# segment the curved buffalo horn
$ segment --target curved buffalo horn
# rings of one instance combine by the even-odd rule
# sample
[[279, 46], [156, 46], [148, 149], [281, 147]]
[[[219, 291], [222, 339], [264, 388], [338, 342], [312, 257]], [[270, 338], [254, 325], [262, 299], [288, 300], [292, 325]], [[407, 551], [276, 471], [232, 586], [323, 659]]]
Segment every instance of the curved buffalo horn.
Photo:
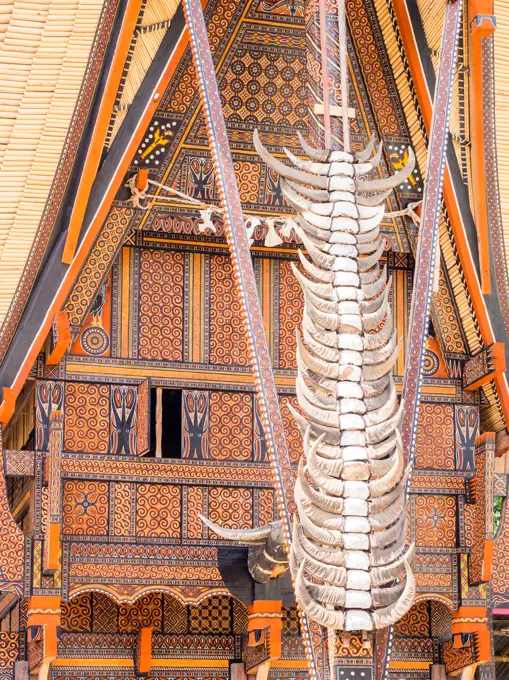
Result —
[[288, 158], [298, 169], [313, 173], [313, 174], [329, 176], [330, 164], [328, 163], [322, 163], [311, 160], [308, 161], [300, 159], [291, 152], [287, 148], [283, 147], [283, 149]]
[[262, 144], [259, 138], [258, 132], [255, 128], [253, 135], [254, 146], [260, 157], [265, 163], [283, 177], [297, 181], [321, 189], [328, 189], [328, 177], [315, 175], [286, 166], [283, 162], [273, 157]]
[[313, 204], [310, 200], [301, 195], [294, 191], [286, 181], [283, 178], [280, 183], [281, 189], [283, 195], [296, 210], [309, 210]]
[[199, 517], [205, 525], [216, 533], [222, 538], [252, 545], [263, 545], [270, 534], [272, 529], [271, 525], [252, 529], [233, 529], [225, 528], [213, 522], [206, 517], [200, 514]]
[[393, 189], [391, 188], [383, 192], [379, 193], [375, 195], [368, 196], [360, 195], [357, 196], [357, 203], [360, 205], [369, 207], [378, 206], [382, 204], [387, 198], [391, 193]]
[[415, 168], [416, 160], [415, 155], [411, 147], [409, 147], [408, 152], [409, 157], [405, 167], [400, 170], [390, 177], [364, 181], [358, 183], [358, 190], [361, 192], [371, 194], [393, 189], [409, 178]]
[[305, 564], [304, 562], [299, 568], [295, 582], [295, 588], [296, 596], [303, 610], [309, 618], [323, 626], [335, 630], [342, 630], [344, 626], [344, 615], [342, 611], [337, 611], [333, 609], [329, 609], [317, 603], [311, 596], [306, 588], [303, 575]]
[[415, 597], [416, 587], [416, 581], [408, 562], [405, 561], [404, 564], [406, 572], [406, 584], [403, 592], [394, 603], [386, 607], [373, 611], [373, 620], [375, 628], [379, 629], [395, 623], [405, 615], [411, 608]]
[[369, 160], [373, 151], [375, 144], [375, 137], [376, 136], [372, 135], [369, 140], [365, 148], [361, 151], [355, 153], [355, 156], [358, 161], [363, 162]]
[[330, 152], [326, 149], [318, 149], [314, 148], [307, 143], [300, 131], [297, 131], [297, 136], [300, 144], [305, 154], [309, 156], [312, 160], [323, 162], [327, 160]]
[[326, 190], [306, 187], [291, 180], [287, 179], [286, 181], [290, 187], [305, 197], [318, 202], [329, 202], [329, 192]]

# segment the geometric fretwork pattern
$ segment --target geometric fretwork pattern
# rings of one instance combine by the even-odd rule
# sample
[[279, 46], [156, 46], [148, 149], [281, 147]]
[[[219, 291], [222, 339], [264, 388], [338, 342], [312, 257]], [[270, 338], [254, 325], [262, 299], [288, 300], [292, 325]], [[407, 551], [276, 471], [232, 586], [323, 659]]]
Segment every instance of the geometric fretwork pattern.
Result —
[[230, 597], [223, 595], [214, 595], [197, 606], [190, 606], [189, 626], [191, 633], [229, 634], [231, 629], [231, 616]]
[[300, 636], [300, 620], [298, 608], [296, 602], [288, 608], [283, 608], [282, 613], [282, 631], [283, 635], [290, 636]]
[[447, 639], [451, 637], [452, 617], [450, 609], [444, 604], [440, 602], [432, 600], [430, 604], [431, 618], [431, 637], [443, 640]]
[[118, 609], [116, 604], [107, 596], [101, 593], [94, 593], [93, 600], [93, 626], [94, 632], [101, 633], [115, 633], [118, 629]]
[[247, 633], [248, 621], [248, 616], [247, 609], [244, 604], [237, 600], [232, 598], [233, 629], [233, 634], [237, 634], [241, 635]]
[[188, 627], [188, 608], [175, 598], [167, 594], [163, 594], [163, 601], [164, 616], [163, 629], [163, 634], [183, 634], [187, 633]]

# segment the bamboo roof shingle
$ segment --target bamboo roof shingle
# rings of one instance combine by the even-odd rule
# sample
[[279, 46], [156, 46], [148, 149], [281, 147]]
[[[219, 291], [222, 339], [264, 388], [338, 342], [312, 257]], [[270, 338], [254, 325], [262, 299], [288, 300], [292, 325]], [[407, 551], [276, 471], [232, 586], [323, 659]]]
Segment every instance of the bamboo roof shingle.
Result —
[[103, 4], [102, 0], [3, 0], [0, 9], [0, 206], [0, 323], [2, 323], [17, 287], [43, 213], [57, 167], [63, 151], [68, 131], [78, 99]]

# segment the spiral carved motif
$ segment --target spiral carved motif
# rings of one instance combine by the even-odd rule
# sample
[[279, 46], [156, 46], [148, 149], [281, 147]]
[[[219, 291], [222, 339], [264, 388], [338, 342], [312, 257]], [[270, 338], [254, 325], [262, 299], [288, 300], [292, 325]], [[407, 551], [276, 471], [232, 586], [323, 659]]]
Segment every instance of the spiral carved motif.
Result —
[[166, 485], [139, 484], [137, 490], [136, 523], [136, 536], [164, 537], [180, 537], [181, 502], [179, 486]]
[[245, 325], [242, 317], [237, 285], [234, 280], [232, 263], [230, 258], [222, 256], [212, 256], [210, 266], [210, 361], [214, 364], [231, 365], [229, 364], [245, 365], [249, 364], [249, 356], [248, 347], [245, 335]]
[[223, 487], [212, 487], [209, 491], [209, 516], [212, 521], [231, 528], [251, 528], [252, 524], [252, 494], [250, 489]]
[[184, 254], [180, 252], [171, 252], [160, 250], [142, 250], [140, 285], [139, 340], [139, 357], [145, 359], [162, 359], [172, 361], [182, 360], [183, 325], [183, 293], [184, 271]]
[[251, 394], [230, 392], [211, 392], [210, 399], [209, 457], [218, 460], [252, 460], [252, 435], [253, 403]]
[[94, 453], [107, 453], [109, 441], [109, 386], [80, 383], [67, 383], [65, 390], [65, 450], [70, 451]]

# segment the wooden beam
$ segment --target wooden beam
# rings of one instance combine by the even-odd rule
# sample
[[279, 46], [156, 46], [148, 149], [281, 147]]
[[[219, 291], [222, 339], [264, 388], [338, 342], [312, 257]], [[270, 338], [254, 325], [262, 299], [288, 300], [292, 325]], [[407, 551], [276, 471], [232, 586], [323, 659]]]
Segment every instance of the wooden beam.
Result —
[[[249, 244], [227, 133], [203, 12], [199, 0], [182, 0], [189, 30], [194, 63], [198, 80], [218, 191], [220, 197], [224, 223], [235, 277], [238, 287], [243, 319], [255, 380], [256, 391], [262, 415], [262, 422], [275, 480], [276, 495], [287, 549], [291, 542], [291, 530], [289, 504], [293, 499], [293, 476], [268, 345], [264, 328], [264, 322], [259, 300]], [[311, 625], [306, 616], [301, 612], [304, 643], [309, 663], [310, 678], [314, 679], [319, 677], [317, 662], [311, 643]], [[318, 625], [318, 637], [321, 641], [321, 632]]]
[[[485, 128], [486, 120], [484, 114], [487, 104], [484, 84], [483, 53], [483, 41], [491, 36], [496, 27], [495, 19], [492, 14], [493, 8], [493, 2], [478, 0], [470, 0], [468, 8], [471, 34], [470, 45], [470, 86], [471, 152], [473, 183], [475, 189], [472, 194], [474, 213], [478, 237], [482, 293], [487, 294], [491, 293], [490, 250], [487, 204], [486, 160], [485, 156]], [[486, 13], [491, 8], [491, 14]]]
[[127, 57], [143, 0], [128, 0], [117, 40], [113, 57], [106, 84], [99, 103], [97, 119], [93, 128], [78, 186], [70, 219], [62, 259], [65, 264], [71, 263], [75, 253], [93, 182], [97, 173], [112, 113]]
[[71, 340], [71, 335], [67, 313], [64, 311], [60, 311], [55, 314], [52, 326], [52, 333], [53, 347], [46, 361], [46, 365], [58, 365], [60, 361], [69, 347]]
[[448, 125], [451, 103], [457, 53], [457, 44], [461, 21], [462, 0], [447, 4], [442, 39], [442, 45], [431, 126], [431, 131], [428, 152], [428, 170], [425, 187], [415, 264], [414, 282], [410, 315], [408, 345], [404, 376], [404, 409], [401, 427], [401, 432], [408, 460], [412, 462], [414, 456], [416, 432], [423, 378], [425, 349], [433, 289], [434, 273], [438, 264], [436, 260], [438, 251], [438, 227], [441, 208], [444, 171], [448, 138]]
[[[453, 233], [455, 243], [465, 279], [484, 344], [490, 346], [496, 339], [476, 271], [473, 255], [469, 245], [462, 217], [459, 197], [451, 177], [451, 173], [447, 162], [445, 170], [443, 193]], [[416, 37], [410, 10], [411, 0], [394, 0], [392, 2], [412, 79], [426, 130], [430, 132], [433, 107], [433, 93], [429, 87], [425, 68]], [[509, 390], [505, 374], [495, 378], [495, 384], [505, 418], [509, 424]]]

